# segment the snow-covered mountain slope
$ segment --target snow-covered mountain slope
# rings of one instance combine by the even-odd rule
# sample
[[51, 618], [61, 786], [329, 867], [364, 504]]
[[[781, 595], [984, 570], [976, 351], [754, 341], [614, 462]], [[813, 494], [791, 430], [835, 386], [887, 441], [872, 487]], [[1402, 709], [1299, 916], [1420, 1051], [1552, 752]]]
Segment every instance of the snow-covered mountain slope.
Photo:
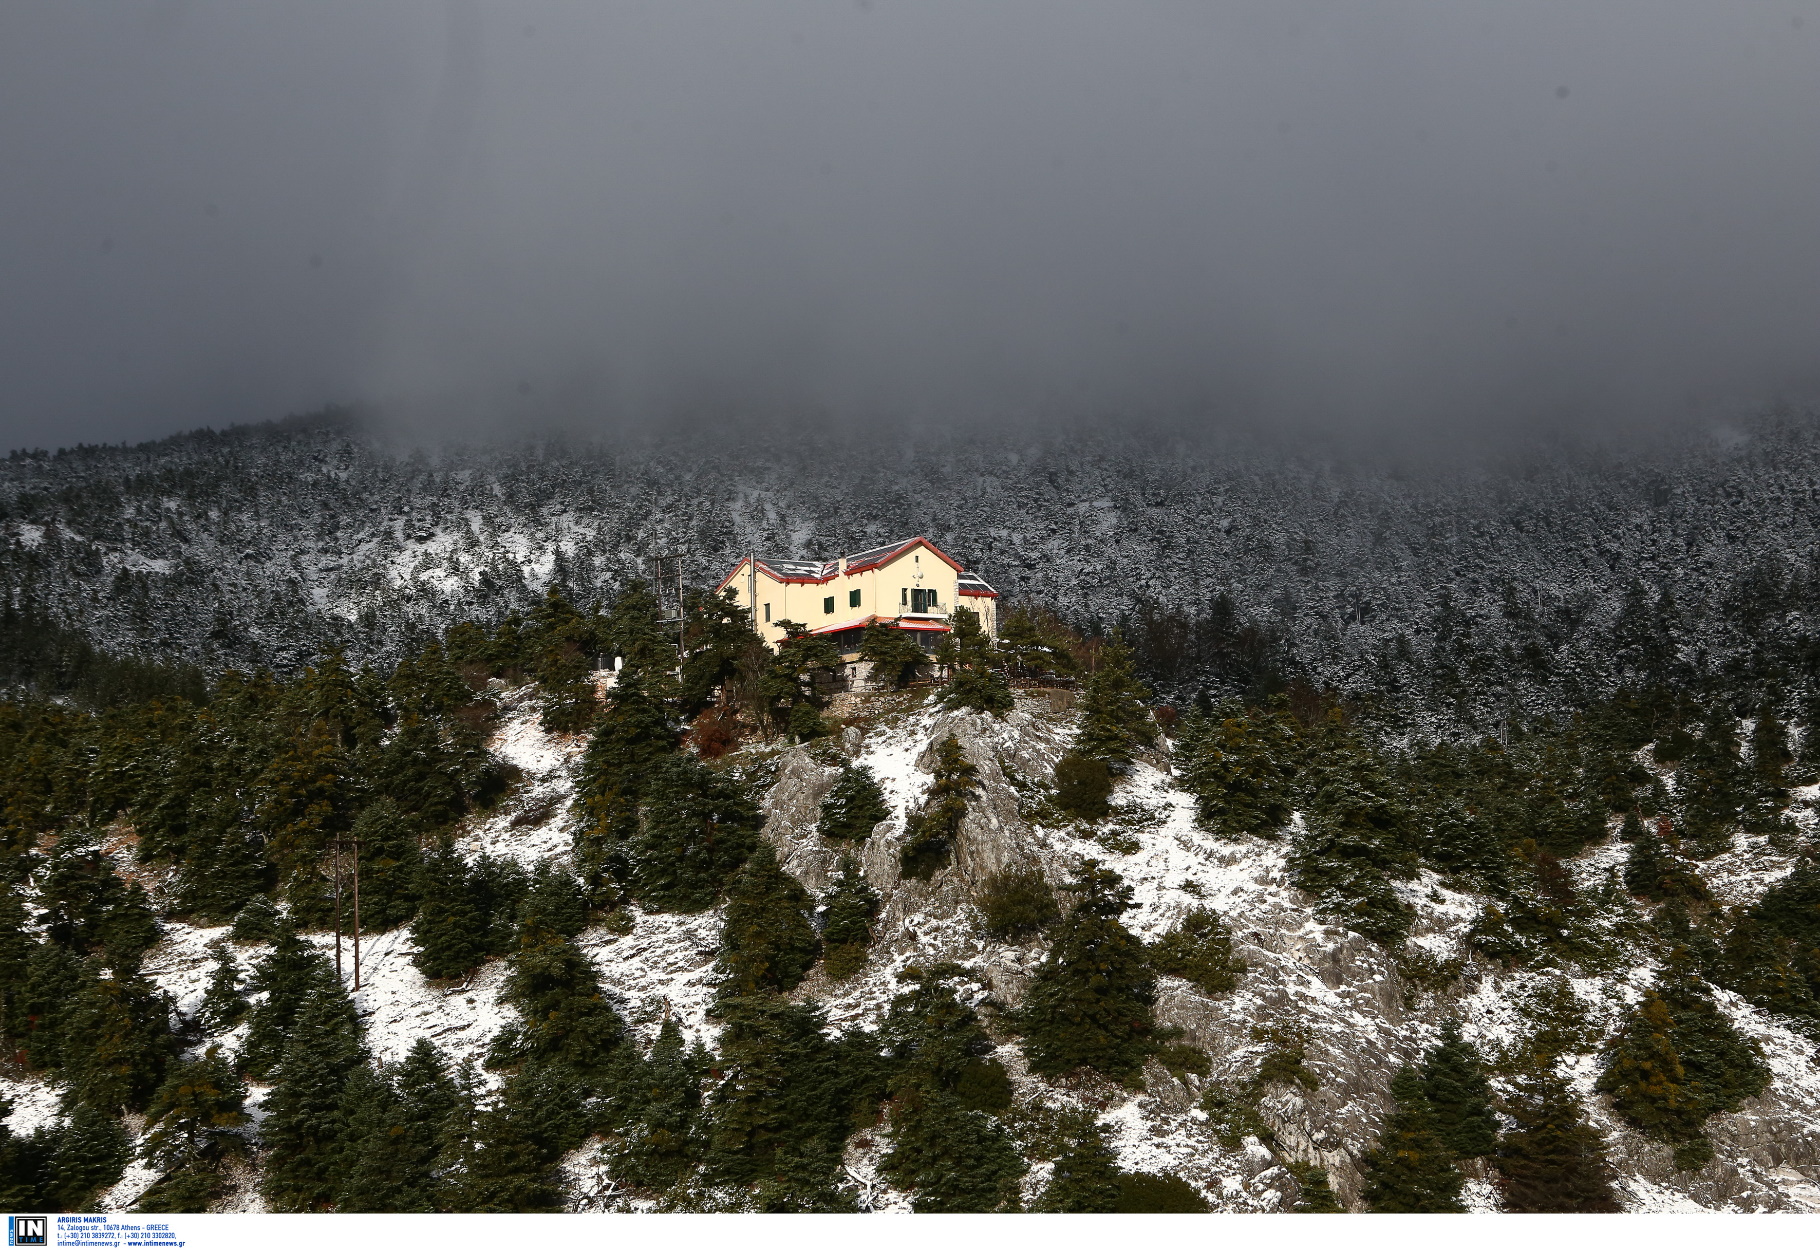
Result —
[[987, 430], [878, 444], [811, 433], [594, 445], [548, 443], [402, 452], [340, 419], [299, 421], [0, 461], [0, 583], [110, 648], [221, 665], [291, 667], [335, 646], [358, 658], [395, 656], [419, 634], [526, 606], [554, 579], [585, 602], [610, 596], [658, 552], [691, 552], [690, 578], [710, 586], [745, 552], [818, 559], [923, 532], [1010, 594], [1109, 622], [1130, 612], [1154, 679], [1171, 693], [1242, 688], [1266, 671], [1289, 671], [1344, 692], [1394, 690], [1403, 701], [1500, 718], [1576, 705], [1621, 680], [1678, 680], [1719, 672], [1754, 684], [1772, 667], [1791, 671], [1820, 628], [1813, 554], [1820, 542], [1820, 442], [1812, 417], [1782, 416], [1624, 453], [1542, 448], [1519, 459], [1414, 467], [1391, 459], [1237, 446], [1126, 432], [1071, 429], [1036, 437]]
[[[1210, 998], [1180, 979], [1162, 978], [1157, 1013], [1213, 1058], [1210, 1075], [1175, 1077], [1151, 1062], [1141, 1092], [1097, 1080], [1052, 1084], [1030, 1074], [1015, 1038], [1001, 1034], [997, 1056], [1012, 1074], [1018, 1099], [1093, 1109], [1125, 1168], [1179, 1175], [1198, 1187], [1218, 1211], [1278, 1211], [1294, 1196], [1286, 1160], [1325, 1165], [1342, 1200], [1357, 1202], [1359, 1161], [1388, 1113], [1390, 1076], [1438, 1038], [1441, 1021], [1457, 1015], [1468, 1039], [1494, 1060], [1535, 1027], [1537, 1001], [1566, 990], [1598, 1036], [1610, 1036], [1621, 1008], [1642, 996], [1653, 969], [1509, 973], [1472, 964], [1463, 939], [1481, 904], [1429, 875], [1397, 887], [1418, 914], [1411, 941], [1457, 973], [1411, 984], [1386, 948], [1320, 921], [1287, 879], [1281, 842], [1216, 840], [1196, 827], [1191, 799], [1171, 785], [1165, 756], [1139, 764], [1116, 794], [1120, 815], [1100, 830], [1041, 828], [1021, 815], [1017, 779], [1047, 774], [1073, 731], [1073, 716], [1041, 695], [1022, 695], [1007, 717], [936, 710], [913, 695], [843, 696], [844, 733], [811, 747], [749, 748], [742, 757], [771, 768], [765, 832], [785, 867], [813, 891], [824, 887], [838, 851], [814, 833], [819, 805], [845, 759], [864, 762], [878, 775], [895, 813], [862, 847], [864, 870], [886, 901], [868, 966], [852, 980], [830, 984], [818, 968], [795, 993], [824, 1003], [831, 1025], [876, 1026], [905, 967], [950, 959], [974, 971], [991, 1005], [1016, 1006], [1043, 954], [1039, 939], [1017, 946], [985, 937], [973, 899], [983, 876], [1005, 867], [1037, 865], [1058, 882], [1089, 856], [1117, 870], [1135, 891], [1127, 925], [1152, 939], [1192, 906], [1214, 906], [1227, 921], [1249, 970], [1232, 993]], [[1667, 1147], [1637, 1136], [1594, 1091], [1596, 1038], [1568, 1062], [1591, 1120], [1604, 1131], [1628, 1210], [1820, 1210], [1820, 1056], [1815, 1045], [1723, 991], [1717, 1003], [1739, 1030], [1761, 1043], [1774, 1078], [1764, 1095], [1708, 1125], [1718, 1157], [1695, 1175], [1676, 1173]], [[709, 1042], [718, 913], [684, 916], [633, 912], [631, 926], [593, 927], [580, 940], [636, 1036], [649, 1045], [666, 1014]], [[412, 965], [408, 928], [363, 942], [363, 985], [355, 996], [375, 1058], [396, 1061], [418, 1036], [476, 1062], [509, 1014], [498, 1001], [505, 967], [495, 960], [459, 987], [432, 985]], [[512, 693], [491, 748], [525, 775], [506, 804], [461, 828], [461, 848], [533, 861], [567, 854], [569, 807], [582, 740], [545, 735], [529, 693]], [[957, 735], [980, 780], [952, 866], [926, 882], [899, 879], [906, 816], [927, 787], [935, 742]], [[1263, 1050], [1253, 1028], [1303, 1029], [1316, 1089], [1272, 1087], [1259, 1108], [1275, 1133], [1275, 1151], [1255, 1138], [1224, 1148], [1198, 1105], [1205, 1081], [1245, 1081]], [[169, 924], [145, 967], [186, 1016], [197, 1009], [212, 960], [204, 948], [227, 931]], [[889, 1134], [884, 1125], [850, 1143], [846, 1170], [871, 1210], [902, 1210], [909, 1204], [877, 1172]], [[1787, 867], [1767, 846], [1744, 845], [1712, 874], [1733, 902], [1751, 898]], [[589, 1145], [566, 1161], [573, 1208], [610, 1209], [625, 1202]], [[40, 1081], [8, 1080], [15, 1129], [55, 1116], [55, 1092]], [[156, 1176], [138, 1165], [105, 1197], [104, 1209], [127, 1208]], [[1570, 866], [1590, 882], [1614, 865], [1613, 846], [1599, 846]], [[228, 1205], [256, 1209], [254, 1177], [244, 1174]], [[1466, 1194], [1478, 1209], [1496, 1208], [1492, 1186], [1475, 1178]], [[1047, 1164], [1026, 1178], [1027, 1194], [1041, 1191]], [[242, 1029], [195, 1044], [238, 1045]], [[245, 966], [264, 952], [244, 944], [235, 952]]]

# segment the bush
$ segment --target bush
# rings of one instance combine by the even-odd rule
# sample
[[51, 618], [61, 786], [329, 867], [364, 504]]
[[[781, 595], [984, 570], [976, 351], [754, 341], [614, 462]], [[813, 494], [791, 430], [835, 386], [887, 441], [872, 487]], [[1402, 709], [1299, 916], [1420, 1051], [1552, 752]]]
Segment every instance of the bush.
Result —
[[1110, 796], [1114, 785], [1107, 762], [1070, 751], [1055, 766], [1055, 800], [1057, 807], [1067, 815], [1086, 820], [1098, 820], [1110, 815]]
[[1141, 1172], [1121, 1173], [1117, 1178], [1118, 1196], [1112, 1211], [1119, 1214], [1173, 1213], [1206, 1213], [1209, 1209], [1206, 1200], [1195, 1187], [1178, 1177]]
[[1205, 994], [1216, 995], [1232, 991], [1248, 966], [1233, 954], [1230, 931], [1217, 912], [1209, 908], [1194, 908], [1151, 946], [1150, 959], [1152, 967], [1159, 973], [1184, 978]]
[[983, 882], [978, 902], [987, 934], [999, 940], [1020, 942], [1048, 930], [1061, 916], [1052, 888], [1039, 868], [1026, 869], [1007, 869], [989, 876]]

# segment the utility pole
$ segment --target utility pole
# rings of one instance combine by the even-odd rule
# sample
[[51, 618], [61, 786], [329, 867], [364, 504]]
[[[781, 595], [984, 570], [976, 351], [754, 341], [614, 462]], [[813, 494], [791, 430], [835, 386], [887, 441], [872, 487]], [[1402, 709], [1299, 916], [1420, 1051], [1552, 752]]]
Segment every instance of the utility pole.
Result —
[[359, 871], [360, 839], [356, 836], [353, 840], [354, 854], [352, 881], [353, 931], [353, 990], [361, 989], [361, 921], [359, 897]]
[[338, 981], [341, 979], [343, 969], [342, 958], [341, 864], [341, 840], [338, 834], [334, 841], [334, 869], [333, 882], [335, 925], [335, 963]]

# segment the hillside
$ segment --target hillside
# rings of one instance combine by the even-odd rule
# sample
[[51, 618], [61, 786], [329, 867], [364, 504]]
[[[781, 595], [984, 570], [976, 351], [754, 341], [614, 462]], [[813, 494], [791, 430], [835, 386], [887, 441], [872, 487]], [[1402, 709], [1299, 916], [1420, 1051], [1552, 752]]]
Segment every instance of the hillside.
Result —
[[[959, 964], [949, 979], [981, 1013], [1015, 1098], [1002, 1112], [1030, 1166], [1019, 1184], [1024, 1201], [1038, 1200], [1052, 1180], [1054, 1152], [1037, 1129], [1072, 1109], [1089, 1112], [1122, 1170], [1183, 1178], [1216, 1211], [1285, 1211], [1302, 1195], [1292, 1164], [1324, 1167], [1341, 1202], [1359, 1207], [1362, 1160], [1392, 1112], [1391, 1077], [1438, 1042], [1442, 1020], [1456, 1017], [1508, 1093], [1525, 1042], [1574, 1015], [1584, 1036], [1565, 1046], [1561, 1068], [1607, 1148], [1625, 1210], [1820, 1210], [1820, 1047], [1723, 988], [1712, 999], [1740, 1034], [1758, 1043], [1772, 1075], [1767, 1090], [1707, 1123], [1716, 1158], [1695, 1172], [1677, 1171], [1668, 1146], [1641, 1134], [1593, 1090], [1605, 1044], [1663, 969], [1654, 955], [1511, 966], [1476, 951], [1467, 934], [1490, 900], [1427, 867], [1394, 888], [1415, 914], [1402, 952], [1317, 917], [1314, 898], [1294, 888], [1288, 860], [1305, 813], [1293, 814], [1289, 840], [1214, 836], [1196, 816], [1195, 797], [1176, 787], [1169, 753], [1143, 755], [1117, 789], [1110, 821], [1046, 826], [1031, 819], [1031, 779], [1049, 776], [1078, 727], [1068, 696], [1035, 693], [1000, 720], [975, 711], [943, 711], [917, 694], [841, 696], [838, 734], [803, 746], [753, 744], [727, 758], [762, 785], [763, 835], [788, 873], [815, 895], [828, 888], [840, 847], [815, 833], [822, 805], [845, 763], [864, 763], [878, 779], [892, 814], [860, 846], [860, 862], [883, 903], [864, 970], [837, 983], [818, 965], [788, 997], [824, 1005], [828, 1028], [880, 1029], [906, 969]], [[1167, 974], [1157, 985], [1156, 1017], [1211, 1060], [1207, 1072], [1169, 1071], [1154, 1057], [1128, 1085], [1089, 1074], [1048, 1081], [1032, 1073], [1008, 1013], [1024, 1002], [1045, 954], [1045, 940], [999, 941], [983, 931], [978, 903], [988, 878], [1006, 868], [1039, 868], [1050, 882], [1066, 882], [1089, 857], [1116, 871], [1133, 893], [1124, 924], [1153, 942], [1196, 906], [1218, 910], [1247, 969], [1231, 991], [1211, 995]], [[642, 1050], [659, 1044], [666, 1021], [680, 1025], [682, 1040], [724, 1050], [723, 1020], [713, 1014], [725, 902], [691, 915], [627, 905], [573, 939]], [[432, 983], [412, 963], [413, 929], [405, 926], [364, 939], [363, 987], [351, 995], [373, 1061], [402, 1065], [417, 1039], [430, 1039], [454, 1061], [485, 1065], [489, 1043], [515, 1016], [502, 996], [510, 961], [493, 959], [457, 982]], [[485, 749], [518, 777], [506, 801], [455, 826], [456, 845], [465, 858], [496, 857], [531, 867], [567, 858], [580, 810], [575, 799], [587, 738], [543, 731], [537, 691], [493, 684], [500, 719]], [[143, 973], [172, 999], [183, 1052], [194, 1057], [217, 1043], [229, 1057], [246, 1043], [248, 1024], [213, 1033], [196, 1022], [215, 961], [208, 948], [230, 930], [166, 919]], [[925, 882], [903, 877], [899, 853], [937, 761], [936, 745], [952, 733], [979, 775], [950, 865]], [[1700, 865], [1720, 905], [1744, 908], [1787, 873], [1797, 857], [1787, 840], [1740, 834], [1732, 848]], [[846, 1139], [837, 1185], [863, 1211], [907, 1210], [915, 1199], [881, 1174], [892, 1122], [883, 1117]], [[560, 1205], [569, 1210], [644, 1209], [659, 1198], [614, 1176], [595, 1136], [563, 1158]], [[1259, 1125], [1226, 1139], [1205, 1108], [1209, 1090], [1244, 1088], [1266, 1061], [1300, 1048], [1301, 1059], [1255, 1087]], [[55, 1120], [55, 1085], [13, 1069], [4, 1080], [15, 1135]], [[134, 862], [132, 824], [109, 825], [105, 844], [121, 870], [146, 884], [155, 908], [171, 905], [171, 872]], [[1577, 887], [1592, 894], [1625, 861], [1614, 832], [1565, 862]], [[215, 1209], [258, 1210], [263, 1147], [232, 1167]], [[100, 1198], [101, 1210], [128, 1209], [162, 1171], [137, 1161]], [[1497, 1209], [1483, 1166], [1469, 1168], [1464, 1200], [1475, 1210]], [[1795, 792], [1789, 810], [1803, 842], [1814, 836], [1813, 787]], [[237, 941], [229, 949], [248, 968], [272, 953], [269, 942]], [[1637, 916], [1637, 902], [1607, 899], [1600, 924]], [[255, 1080], [246, 1102], [258, 1127], [272, 1087]], [[480, 1065], [481, 1101], [507, 1078]], [[735, 1192], [706, 1190], [692, 1202], [750, 1202]], [[326, 952], [333, 938], [317, 931], [307, 941]]]
[[1641, 446], [1531, 448], [1520, 454], [1422, 458], [1075, 429], [1040, 435], [997, 431], [895, 436], [887, 452], [868, 439], [806, 429], [730, 436], [408, 449], [335, 415], [123, 446], [16, 454], [0, 466], [0, 581], [11, 601], [83, 633], [106, 651], [289, 671], [337, 647], [356, 660], [390, 660], [459, 619], [493, 620], [530, 607], [553, 580], [581, 602], [610, 599], [656, 552], [690, 551], [692, 580], [709, 586], [744, 553], [821, 558], [922, 532], [955, 552], [1012, 598], [1045, 603], [1084, 623], [1125, 621], [1152, 682], [1172, 698], [1266, 691], [1296, 679], [1358, 697], [1381, 693], [1413, 729], [1491, 728], [1603, 697], [1624, 682], [1719, 688], [1744, 711], [1765, 696], [1812, 692], [1819, 649], [1820, 444], [1812, 417], [1780, 413]]

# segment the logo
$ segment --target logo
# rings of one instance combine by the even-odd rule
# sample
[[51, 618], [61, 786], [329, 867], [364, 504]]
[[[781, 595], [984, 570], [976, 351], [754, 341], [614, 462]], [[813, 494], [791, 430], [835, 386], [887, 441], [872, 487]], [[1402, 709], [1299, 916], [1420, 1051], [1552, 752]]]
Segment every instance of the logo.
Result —
[[44, 1216], [8, 1216], [8, 1246], [21, 1246], [44, 1247], [48, 1245], [48, 1219]]

